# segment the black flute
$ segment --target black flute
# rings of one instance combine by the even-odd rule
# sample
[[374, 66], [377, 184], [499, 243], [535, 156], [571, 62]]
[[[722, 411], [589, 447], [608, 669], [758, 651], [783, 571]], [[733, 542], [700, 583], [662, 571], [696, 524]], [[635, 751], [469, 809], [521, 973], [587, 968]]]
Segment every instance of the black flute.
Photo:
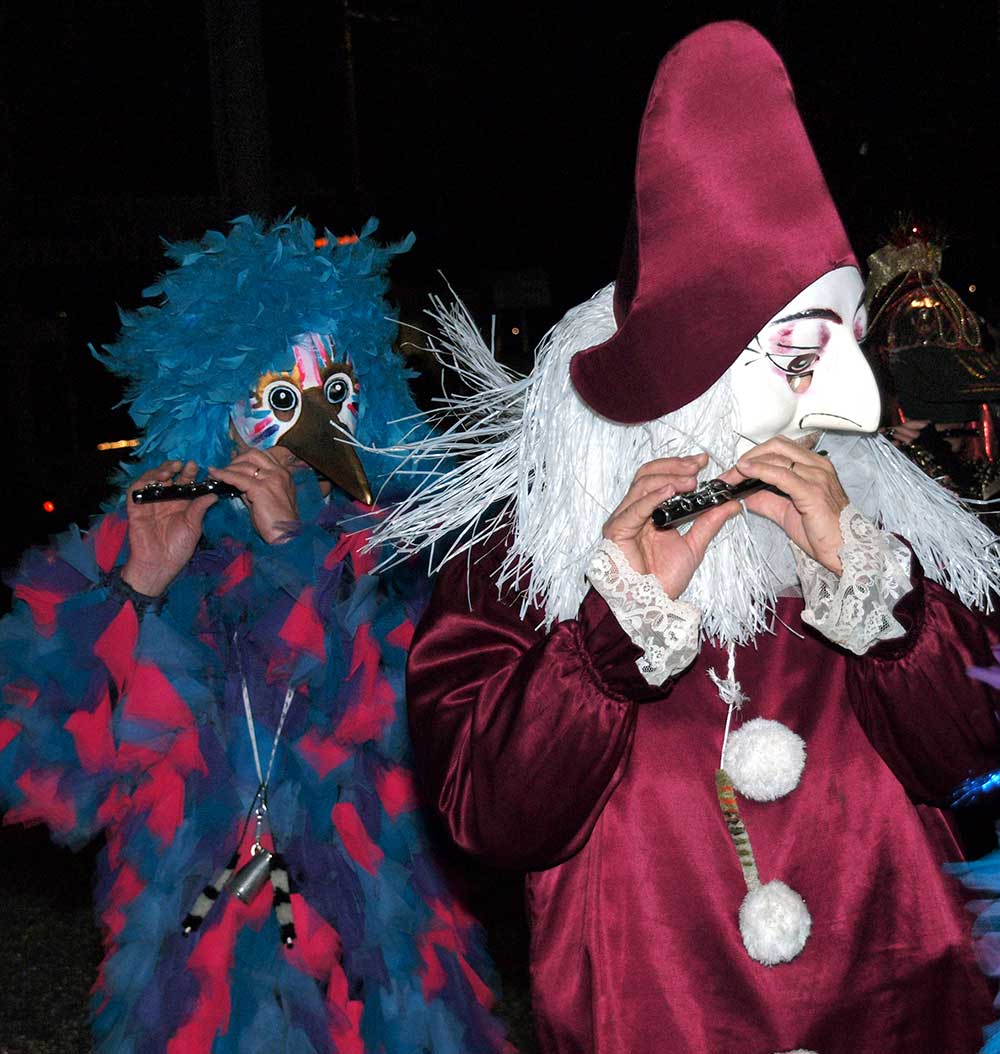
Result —
[[651, 515], [652, 522], [658, 529], [669, 530], [690, 522], [705, 511], [733, 500], [738, 500], [765, 489], [781, 496], [788, 496], [778, 488], [757, 479], [747, 479], [735, 484], [726, 483], [718, 478], [706, 482], [693, 491], [675, 495], [656, 506]]
[[203, 495], [214, 494], [221, 498], [239, 498], [242, 492], [236, 487], [217, 479], [209, 478], [202, 481], [182, 484], [164, 484], [154, 481], [132, 492], [133, 503], [140, 504], [180, 500], [192, 500]]

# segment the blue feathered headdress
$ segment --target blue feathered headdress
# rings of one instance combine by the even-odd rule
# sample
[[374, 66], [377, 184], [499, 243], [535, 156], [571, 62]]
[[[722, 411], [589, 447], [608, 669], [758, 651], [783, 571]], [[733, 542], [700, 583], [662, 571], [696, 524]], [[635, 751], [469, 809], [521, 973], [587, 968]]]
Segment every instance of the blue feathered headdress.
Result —
[[[413, 423], [402, 420], [417, 412], [405, 381], [409, 374], [391, 348], [397, 327], [395, 314], [386, 301], [388, 261], [411, 247], [413, 235], [386, 247], [372, 240], [378, 222], [370, 219], [355, 242], [341, 244], [328, 232], [318, 248], [315, 229], [307, 220], [290, 216], [268, 228], [252, 217], [234, 219], [229, 236], [209, 230], [200, 241], [168, 245], [165, 255], [177, 265], [143, 293], [161, 302], [122, 315], [121, 339], [95, 354], [111, 371], [129, 381], [125, 401], [143, 436], [134, 461], [124, 466], [126, 477], [133, 478], [150, 466], [169, 459], [193, 460], [201, 466], [226, 464], [230, 459], [229, 417], [231, 408], [266, 371], [287, 368], [290, 338], [305, 332], [330, 333], [339, 347], [348, 351], [365, 394], [358, 421], [357, 438], [364, 446], [386, 447], [402, 439]], [[396, 462], [386, 457], [362, 453], [365, 469], [376, 492]]]

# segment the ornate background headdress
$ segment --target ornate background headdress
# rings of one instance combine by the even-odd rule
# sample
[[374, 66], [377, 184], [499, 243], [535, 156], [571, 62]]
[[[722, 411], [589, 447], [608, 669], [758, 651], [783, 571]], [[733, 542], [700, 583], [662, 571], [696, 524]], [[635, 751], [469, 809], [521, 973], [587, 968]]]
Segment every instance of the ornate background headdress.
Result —
[[941, 278], [942, 246], [921, 228], [903, 220], [888, 242], [868, 258], [870, 273], [865, 295], [870, 314], [866, 348], [878, 355], [889, 374], [903, 410], [908, 417], [938, 421], [959, 421], [977, 417], [979, 404], [1000, 399], [1000, 363], [984, 347], [977, 318], [952, 287]]

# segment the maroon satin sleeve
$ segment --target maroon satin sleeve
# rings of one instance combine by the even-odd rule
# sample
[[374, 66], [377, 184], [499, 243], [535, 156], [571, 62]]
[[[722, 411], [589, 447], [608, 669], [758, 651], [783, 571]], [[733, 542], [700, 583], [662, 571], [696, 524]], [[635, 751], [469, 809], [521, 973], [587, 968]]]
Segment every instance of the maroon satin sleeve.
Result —
[[847, 683], [853, 708], [870, 741], [915, 801], [925, 803], [945, 803], [953, 789], [969, 776], [980, 775], [1000, 765], [1000, 734], [996, 710], [1000, 697], [993, 689], [967, 676], [969, 665], [992, 665], [991, 645], [998, 641], [996, 621], [971, 611], [943, 587], [925, 579], [914, 560], [913, 589], [896, 605], [895, 616], [908, 632], [900, 639], [883, 642], [863, 656], [848, 662]]
[[533, 608], [522, 620], [516, 599], [498, 597], [488, 563], [449, 562], [438, 579], [432, 601], [416, 633], [409, 656], [407, 690], [411, 732], [422, 782], [458, 845], [506, 867], [540, 870], [572, 856], [585, 842], [626, 765], [634, 733], [637, 702], [663, 697], [665, 689], [651, 689], [634, 666], [640, 651], [628, 640], [600, 595], [590, 590], [576, 619], [557, 623], [550, 632], [537, 628], [543, 615]]

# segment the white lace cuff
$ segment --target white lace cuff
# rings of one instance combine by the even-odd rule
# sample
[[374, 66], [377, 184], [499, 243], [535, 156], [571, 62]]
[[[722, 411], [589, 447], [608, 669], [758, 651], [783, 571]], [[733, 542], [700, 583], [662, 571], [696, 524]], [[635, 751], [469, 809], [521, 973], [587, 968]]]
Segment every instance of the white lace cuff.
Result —
[[651, 685], [658, 686], [690, 665], [698, 653], [699, 645], [698, 635], [701, 615], [698, 609], [687, 603], [669, 598], [653, 574], [642, 575], [635, 571], [615, 543], [603, 538], [590, 562], [587, 576], [591, 584], [604, 599], [620, 625], [632, 642], [642, 649], [644, 655], [635, 662], [644, 679]]
[[839, 577], [806, 554], [793, 543], [792, 547], [805, 601], [802, 619], [832, 641], [857, 655], [863, 655], [877, 642], [904, 636], [905, 629], [893, 616], [894, 607], [912, 588], [910, 579], [911, 551], [895, 537], [880, 530], [849, 504], [839, 516], [843, 543], [839, 553], [844, 570]]

